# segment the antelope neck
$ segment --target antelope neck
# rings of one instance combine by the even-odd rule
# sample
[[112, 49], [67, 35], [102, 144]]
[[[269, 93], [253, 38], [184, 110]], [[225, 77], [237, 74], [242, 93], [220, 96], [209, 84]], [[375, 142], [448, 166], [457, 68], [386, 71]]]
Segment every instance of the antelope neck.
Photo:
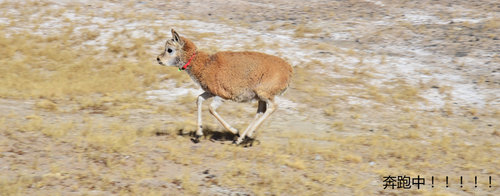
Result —
[[193, 58], [195, 57], [196, 53], [195, 51], [188, 61], [181, 69], [184, 70], [189, 66]]

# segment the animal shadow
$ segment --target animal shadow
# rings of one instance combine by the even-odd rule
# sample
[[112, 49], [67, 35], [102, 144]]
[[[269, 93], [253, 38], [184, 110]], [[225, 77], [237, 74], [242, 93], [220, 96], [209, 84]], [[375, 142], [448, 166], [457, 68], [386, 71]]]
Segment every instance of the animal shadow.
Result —
[[[203, 137], [204, 139], [208, 139], [211, 141], [223, 141], [221, 142], [228, 141], [232, 141], [237, 139], [238, 137], [239, 136], [230, 132], [222, 131], [218, 131], [206, 128], [204, 128], [203, 131]], [[178, 135], [188, 137], [196, 137], [196, 131], [188, 131], [181, 129], [179, 130], [178, 131]]]
[[[224, 143], [228, 141], [235, 143], [239, 136], [238, 134], [234, 134], [230, 132], [224, 131], [218, 131], [210, 129], [204, 128], [203, 131], [203, 138], [213, 142], [220, 142]], [[179, 130], [178, 131], [178, 135], [186, 137], [190, 137], [192, 142], [195, 143], [199, 143], [199, 138], [196, 137], [196, 131], [190, 131], [186, 132], [185, 130], [181, 129]], [[254, 142], [260, 143], [259, 141], [252, 138], [245, 137], [245, 138], [241, 144], [238, 145], [245, 147], [249, 147], [253, 146]]]

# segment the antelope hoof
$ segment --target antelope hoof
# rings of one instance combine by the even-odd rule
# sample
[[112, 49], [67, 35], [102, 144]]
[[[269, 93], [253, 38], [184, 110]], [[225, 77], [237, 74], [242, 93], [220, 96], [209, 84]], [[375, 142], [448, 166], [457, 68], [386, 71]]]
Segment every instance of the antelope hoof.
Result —
[[238, 136], [237, 140], [235, 140], [234, 139], [233, 144], [240, 145], [243, 141], [243, 137], [239, 136]]
[[240, 139], [240, 137], [239, 133], [235, 133], [237, 134], [234, 134], [233, 140], [233, 144], [236, 144], [236, 141], [239, 137]]
[[238, 136], [239, 138], [240, 134], [239, 136], [239, 130], [234, 128], [231, 128], [229, 131], [234, 134]]
[[247, 136], [243, 137], [245, 138], [239, 137], [238, 138], [238, 139], [234, 141], [233, 140], [233, 144], [239, 145], [243, 145], [243, 147], [249, 147], [253, 146], [253, 142], [256, 140], [253, 138], [251, 138]]
[[200, 139], [198, 139], [202, 136], [196, 135], [195, 136], [191, 138], [191, 141], [194, 143], [199, 143], [200, 141]]

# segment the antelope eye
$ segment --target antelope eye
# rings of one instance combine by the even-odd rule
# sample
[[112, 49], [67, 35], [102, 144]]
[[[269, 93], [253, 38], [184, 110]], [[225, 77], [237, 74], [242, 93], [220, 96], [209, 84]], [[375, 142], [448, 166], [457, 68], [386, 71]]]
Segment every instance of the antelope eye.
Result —
[[168, 53], [172, 53], [174, 51], [172, 49], [168, 48], [167, 51]]

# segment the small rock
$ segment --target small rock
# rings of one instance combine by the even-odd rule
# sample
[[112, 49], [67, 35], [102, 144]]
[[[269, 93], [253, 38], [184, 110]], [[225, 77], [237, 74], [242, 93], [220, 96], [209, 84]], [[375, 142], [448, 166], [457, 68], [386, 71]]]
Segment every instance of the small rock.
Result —
[[321, 54], [332, 55], [334, 54], [330, 52], [321, 51], [317, 53]]
[[209, 174], [209, 169], [208, 169], [204, 171], [203, 174]]
[[474, 117], [471, 119], [476, 120], [480, 119], [478, 118], [480, 117]]
[[322, 156], [318, 155], [316, 155], [314, 160], [319, 161], [323, 160]]
[[457, 57], [462, 57], [467, 56], [468, 53], [463, 51], [459, 51], [461, 52], [456, 52], [455, 55]]

